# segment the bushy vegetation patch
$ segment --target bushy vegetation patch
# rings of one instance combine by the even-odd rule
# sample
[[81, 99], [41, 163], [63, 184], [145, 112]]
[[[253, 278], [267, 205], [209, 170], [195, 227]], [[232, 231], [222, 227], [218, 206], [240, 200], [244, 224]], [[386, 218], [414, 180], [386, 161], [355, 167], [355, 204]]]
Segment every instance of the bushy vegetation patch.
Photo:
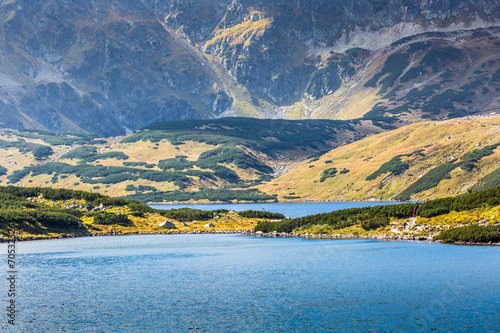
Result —
[[239, 215], [246, 218], [256, 218], [277, 219], [284, 219], [285, 217], [284, 215], [280, 213], [276, 213], [265, 211], [250, 210], [246, 210], [244, 211], [238, 212]]
[[476, 167], [476, 163], [484, 157], [487, 156], [491, 155], [495, 152], [494, 151], [500, 144], [496, 144], [494, 145], [490, 145], [480, 149], [474, 150], [466, 154], [461, 158], [462, 160], [461, 168], [466, 171], [471, 171]]
[[[392, 86], [402, 73], [408, 65], [409, 61], [409, 55], [405, 53], [395, 53], [388, 57], [381, 71], [377, 73], [374, 77], [365, 83], [364, 87], [376, 87], [379, 83], [382, 87], [379, 92], [379, 94], [385, 94], [388, 88]], [[381, 77], [385, 77], [380, 82], [379, 81]]]
[[127, 162], [123, 162], [123, 166], [130, 167], [139, 167], [144, 166], [148, 163], [144, 162], [131, 162], [125, 161]]
[[449, 47], [438, 48], [434, 48], [428, 51], [426, 55], [422, 59], [421, 63], [425, 66], [432, 67], [433, 72], [437, 72], [444, 62], [449, 61], [455, 61], [460, 59], [461, 55], [461, 51], [453, 47], [449, 46]]
[[390, 221], [390, 219], [386, 216], [375, 216], [377, 217], [372, 217], [365, 220], [360, 223], [361, 227], [365, 230], [369, 231], [370, 230], [374, 230], [389, 225]]
[[196, 209], [186, 208], [178, 208], [180, 209], [175, 209], [160, 211], [160, 214], [165, 217], [174, 219], [178, 221], [185, 222], [190, 222], [194, 220], [201, 221], [210, 219], [219, 214], [228, 212], [228, 210], [221, 209], [217, 210], [208, 211], [204, 211]]
[[140, 185], [136, 186], [132, 185], [127, 185], [127, 188], [126, 186], [125, 191], [131, 191], [144, 192], [151, 191], [156, 192], [157, 190], [155, 187], [146, 185]]
[[456, 163], [448, 162], [440, 165], [432, 169], [403, 191], [395, 197], [398, 200], [406, 201], [410, 199], [411, 195], [416, 194], [437, 186], [442, 180], [449, 176], [449, 173], [459, 166], [460, 164]]
[[194, 166], [194, 162], [189, 161], [184, 157], [177, 157], [175, 158], [167, 159], [159, 161], [158, 166], [159, 168], [164, 170], [171, 169], [179, 171], [182, 170], [191, 168]]
[[112, 159], [112, 158], [120, 160], [125, 160], [129, 158], [127, 155], [122, 152], [115, 152], [97, 153], [97, 147], [93, 146], [83, 146], [74, 149], [67, 153], [60, 158], [71, 159], [79, 159], [85, 162], [93, 162], [99, 160]]
[[252, 202], [269, 201], [276, 201], [276, 195], [268, 195], [255, 189], [241, 190], [218, 189], [200, 188], [200, 191], [188, 192], [179, 191], [163, 192], [137, 193], [123, 197], [126, 199], [134, 200], [142, 202], [164, 202], [179, 201], [179, 202], [192, 200], [196, 201], [203, 200], [208, 200], [214, 202], [246, 201]]
[[23, 229], [22, 225], [27, 223], [31, 225], [32, 228], [37, 228], [38, 224], [49, 228], [74, 228], [79, 226], [79, 220], [74, 215], [60, 212], [56, 212], [35, 210], [18, 210], [7, 209], [3, 210], [0, 210], [0, 229], [8, 229], [8, 225], [13, 224], [17, 225], [19, 229]]
[[14, 148], [18, 149], [22, 153], [26, 153], [31, 152], [33, 156], [34, 156], [36, 160], [43, 160], [49, 157], [54, 154], [53, 149], [49, 146], [43, 145], [27, 142], [21, 139], [16, 140], [18, 141], [10, 141], [0, 140], [0, 148], [8, 149], [9, 148]]
[[132, 222], [128, 217], [127, 215], [123, 214], [117, 214], [110, 212], [100, 212], [94, 215], [94, 224], [109, 225], [111, 225], [116, 224], [126, 226], [132, 224]]
[[95, 156], [97, 153], [97, 147], [93, 146], [83, 146], [74, 149], [63, 155], [61, 158], [66, 159], [79, 159], [83, 160], [87, 158]]
[[477, 184], [471, 188], [475, 191], [479, 191], [494, 187], [500, 185], [500, 168], [499, 168], [494, 171], [480, 179]]
[[338, 171], [335, 167], [331, 168], [330, 168], [323, 171], [322, 173], [319, 181], [322, 182], [324, 182], [326, 179], [335, 177]]
[[481, 226], [471, 225], [473, 226], [468, 226], [450, 229], [442, 232], [438, 235], [434, 237], [434, 240], [441, 240], [446, 243], [467, 242], [479, 243], [500, 242], [500, 233], [497, 226]]
[[399, 155], [394, 157], [389, 161], [381, 165], [380, 168], [373, 173], [366, 177], [366, 180], [369, 181], [376, 179], [380, 175], [388, 173], [392, 173], [394, 175], [398, 175], [403, 173], [411, 166], [407, 163], [401, 161], [401, 155]]
[[272, 156], [284, 150], [295, 150], [300, 147], [309, 147], [315, 149], [319, 147], [330, 148], [328, 141], [335, 141], [338, 132], [344, 130], [354, 130], [353, 121], [322, 120], [297, 120], [263, 119], [233, 117], [209, 120], [172, 121], [150, 125], [145, 130], [126, 138], [121, 142], [130, 142], [145, 141], [158, 142], [165, 139], [176, 145], [181, 144], [186, 141], [204, 142], [213, 145], [219, 145], [228, 144], [232, 146], [242, 145], [263, 152]]

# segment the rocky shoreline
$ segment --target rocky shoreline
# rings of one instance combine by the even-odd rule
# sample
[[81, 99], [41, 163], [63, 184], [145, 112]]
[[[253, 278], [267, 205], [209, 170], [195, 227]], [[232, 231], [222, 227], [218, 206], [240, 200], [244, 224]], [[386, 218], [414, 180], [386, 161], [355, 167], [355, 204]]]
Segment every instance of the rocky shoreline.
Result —
[[[167, 231], [163, 232], [146, 232], [124, 233], [98, 233], [72, 234], [50, 237], [33, 237], [21, 238], [17, 237], [15, 241], [26, 241], [47, 240], [71, 238], [92, 237], [120, 236], [139, 235], [174, 235], [197, 234], [236, 234], [271, 238], [275, 238], [279, 237], [284, 238], [296, 238], [319, 239], [366, 239], [379, 240], [402, 241], [414, 241], [429, 242], [444, 243], [440, 240], [436, 241], [430, 238], [423, 236], [401, 235], [365, 235], [343, 234], [309, 234], [277, 232], [265, 233], [260, 231], [246, 230], [222, 231], [215, 231], [200, 231], [178, 232]], [[477, 245], [500, 246], [500, 242], [496, 243], [491, 242], [487, 243], [461, 242], [452, 243], [452, 244], [459, 245]], [[9, 241], [8, 239], [0, 239], [0, 243], [5, 243]]]
[[[277, 232], [265, 233], [258, 231], [254, 233], [256, 236], [267, 237], [298, 237], [312, 239], [367, 239], [380, 240], [403, 241], [424, 241], [428, 242], [445, 243], [440, 240], [434, 240], [431, 238], [423, 236], [407, 235], [365, 235], [343, 234], [312, 234], [308, 233], [304, 234], [298, 233], [291, 233]], [[491, 242], [486, 243], [464, 242], [456, 242], [451, 244], [462, 245], [485, 245], [500, 246], [500, 242], [495, 243]]]

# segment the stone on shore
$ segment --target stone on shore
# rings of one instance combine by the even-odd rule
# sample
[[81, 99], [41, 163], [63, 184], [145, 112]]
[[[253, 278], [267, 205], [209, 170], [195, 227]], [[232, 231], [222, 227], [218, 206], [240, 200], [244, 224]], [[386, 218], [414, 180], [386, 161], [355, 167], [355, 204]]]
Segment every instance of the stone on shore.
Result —
[[204, 227], [207, 228], [211, 228], [215, 227], [215, 225], [211, 223], [207, 223], [209, 224], [205, 224]]
[[159, 227], [162, 228], [171, 229], [175, 229], [177, 228], [173, 222], [167, 220], [159, 224]]

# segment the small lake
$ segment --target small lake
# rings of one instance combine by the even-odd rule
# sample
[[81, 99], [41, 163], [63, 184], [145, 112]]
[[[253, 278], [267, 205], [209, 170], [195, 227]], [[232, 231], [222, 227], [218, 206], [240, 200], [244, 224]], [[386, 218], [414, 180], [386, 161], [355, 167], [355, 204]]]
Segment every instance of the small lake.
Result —
[[149, 205], [152, 207], [158, 209], [174, 209], [187, 207], [190, 208], [204, 210], [209, 210], [224, 209], [236, 211], [253, 210], [264, 210], [275, 213], [281, 213], [292, 218], [302, 217], [304, 216], [329, 212], [336, 210], [352, 208], [374, 206], [392, 204], [400, 204], [404, 202], [385, 202], [377, 201], [363, 202], [360, 201], [356, 202], [318, 202], [296, 203], [254, 203], [232, 204], [178, 204], [156, 205]]
[[[101, 237], [24, 242], [17, 243], [17, 324], [14, 330], [8, 326], [5, 310], [0, 323], [0, 330], [16, 332], [316, 332], [500, 332], [500, 247], [459, 246], [416, 242], [396, 242], [372, 240], [318, 240], [295, 238], [265, 238], [237, 235], [152, 235], [146, 236]], [[0, 251], [6, 272], [6, 243], [1, 243]], [[3, 277], [0, 292], [6, 300], [7, 284]]]

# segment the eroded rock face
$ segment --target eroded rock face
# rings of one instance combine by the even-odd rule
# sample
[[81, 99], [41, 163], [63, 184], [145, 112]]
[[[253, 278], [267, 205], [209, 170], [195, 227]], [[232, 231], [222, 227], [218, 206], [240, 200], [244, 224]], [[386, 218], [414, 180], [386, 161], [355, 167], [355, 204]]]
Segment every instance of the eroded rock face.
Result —
[[[399, 39], [428, 31], [452, 31], [498, 25], [500, 0], [449, 0], [445, 1], [375, 0], [344, 1], [340, 0], [277, 0], [273, 1], [253, 0], [168, 0], [158, 1], [102, 0], [98, 1], [50, 0], [10, 1], [0, 6], [0, 121], [4, 127], [46, 129], [56, 132], [87, 132], [103, 135], [123, 134], [155, 122], [178, 119], [211, 118], [229, 114], [246, 114], [240, 109], [233, 110], [235, 99], [245, 99], [245, 103], [264, 115], [272, 114], [269, 109], [290, 106], [305, 97], [313, 101], [332, 94], [347, 80], [356, 75], [353, 62], [367, 60], [367, 55], [351, 57], [345, 61], [328, 61], [337, 55], [355, 47], [373, 51], [388, 46]], [[235, 90], [235, 84], [240, 85], [246, 92]]]
[[218, 86], [213, 71], [196, 56], [183, 48], [162, 25], [162, 20], [156, 17], [150, 9], [138, 1], [46, 1], [30, 0], [1, 6], [0, 13], [5, 19], [0, 31], [1, 47], [0, 78], [2, 106], [0, 116], [8, 112], [1, 120], [6, 126], [15, 127], [20, 123], [34, 127], [42, 127], [57, 132], [85, 131], [105, 135], [121, 134], [158, 121], [210, 117], [226, 110], [231, 104], [231, 98]]

